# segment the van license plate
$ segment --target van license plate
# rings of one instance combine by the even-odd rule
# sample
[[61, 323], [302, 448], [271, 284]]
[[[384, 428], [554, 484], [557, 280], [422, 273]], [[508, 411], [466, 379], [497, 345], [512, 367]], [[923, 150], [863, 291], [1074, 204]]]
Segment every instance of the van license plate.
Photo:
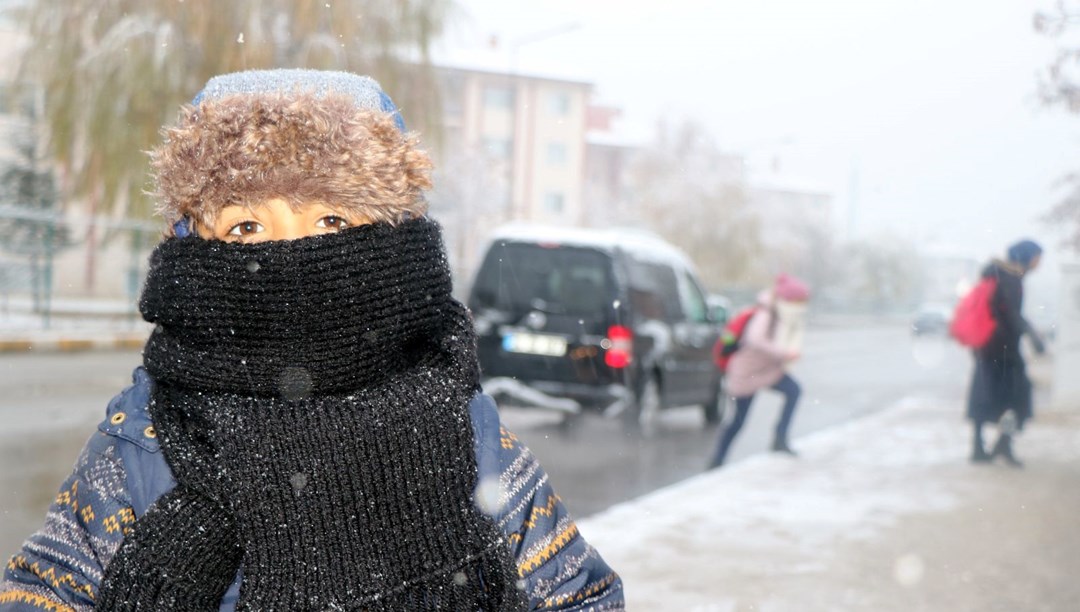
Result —
[[567, 341], [564, 337], [552, 335], [523, 333], [508, 333], [503, 336], [502, 347], [507, 352], [549, 356], [564, 356], [567, 351]]

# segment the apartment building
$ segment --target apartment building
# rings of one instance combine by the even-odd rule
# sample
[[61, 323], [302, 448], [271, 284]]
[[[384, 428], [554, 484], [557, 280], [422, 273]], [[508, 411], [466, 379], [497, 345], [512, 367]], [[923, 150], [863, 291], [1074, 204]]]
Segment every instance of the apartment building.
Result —
[[443, 111], [441, 143], [434, 149], [437, 167], [435, 191], [431, 194], [432, 208], [446, 229], [448, 247], [460, 273], [467, 274], [474, 269], [482, 252], [483, 238], [497, 225], [511, 221], [527, 221], [557, 225], [574, 226], [584, 224], [584, 194], [587, 115], [591, 83], [475, 67], [440, 66], [438, 70]]

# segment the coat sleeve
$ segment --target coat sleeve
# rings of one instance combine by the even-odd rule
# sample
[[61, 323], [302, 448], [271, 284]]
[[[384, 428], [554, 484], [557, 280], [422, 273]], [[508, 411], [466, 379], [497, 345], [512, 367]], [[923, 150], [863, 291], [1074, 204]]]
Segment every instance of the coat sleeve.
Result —
[[518, 572], [528, 596], [531, 610], [624, 610], [623, 586], [620, 578], [578, 531], [577, 526], [552, 488], [547, 475], [537, 460], [515, 435], [500, 424], [493, 399], [485, 395], [478, 395], [470, 406], [475, 431], [480, 482], [479, 498], [485, 497], [485, 488], [496, 500], [493, 515], [509, 542]]
[[111, 438], [98, 431], [88, 442], [76, 462], [73, 472], [62, 485], [57, 496], [48, 509], [43, 527], [27, 539], [20, 550], [7, 563], [0, 587], [0, 612], [92, 610], [105, 565], [116, 551], [135, 520], [134, 512], [125, 494], [125, 473]]
[[999, 324], [1004, 326], [1009, 337], [1019, 337], [1031, 329], [1022, 316], [1022, 307], [1023, 291], [1021, 278], [1012, 274], [1002, 273], [999, 277], [995, 298], [995, 318]]

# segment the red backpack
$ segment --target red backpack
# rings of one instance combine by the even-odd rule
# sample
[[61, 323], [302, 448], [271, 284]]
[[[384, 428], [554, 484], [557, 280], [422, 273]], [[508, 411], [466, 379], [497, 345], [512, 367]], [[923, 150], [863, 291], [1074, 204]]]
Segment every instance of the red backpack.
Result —
[[992, 277], [983, 278], [957, 305], [949, 329], [950, 335], [962, 345], [977, 349], [986, 345], [996, 328], [996, 322], [991, 311], [991, 300], [996, 290], [997, 284], [997, 279]]
[[758, 310], [758, 306], [750, 306], [740, 311], [726, 324], [720, 337], [713, 346], [712, 353], [714, 363], [722, 372], [726, 372], [731, 358], [740, 347], [742, 336], [749, 321]]

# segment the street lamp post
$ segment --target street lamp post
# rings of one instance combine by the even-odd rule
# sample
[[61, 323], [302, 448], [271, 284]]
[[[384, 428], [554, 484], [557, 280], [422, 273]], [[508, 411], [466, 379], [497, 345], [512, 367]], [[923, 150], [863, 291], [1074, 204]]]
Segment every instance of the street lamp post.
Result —
[[[524, 113], [535, 106], [531, 104], [523, 104], [518, 102], [519, 97], [523, 99], [525, 91], [518, 73], [518, 55], [521, 47], [540, 42], [580, 29], [582, 24], [578, 22], [568, 22], [554, 27], [538, 31], [513, 39], [509, 46], [509, 77], [514, 94], [514, 144], [510, 153], [510, 167], [509, 186], [511, 218], [516, 212], [523, 216], [527, 216], [532, 180], [532, 171], [531, 156], [527, 154], [532, 145], [532, 129], [526, 129], [525, 121], [529, 119]], [[519, 166], [523, 177], [526, 191], [518, 198], [516, 192], [519, 184], [518, 177]], [[519, 156], [518, 151], [525, 153], [524, 157]], [[520, 146], [516, 141], [521, 137]]]

